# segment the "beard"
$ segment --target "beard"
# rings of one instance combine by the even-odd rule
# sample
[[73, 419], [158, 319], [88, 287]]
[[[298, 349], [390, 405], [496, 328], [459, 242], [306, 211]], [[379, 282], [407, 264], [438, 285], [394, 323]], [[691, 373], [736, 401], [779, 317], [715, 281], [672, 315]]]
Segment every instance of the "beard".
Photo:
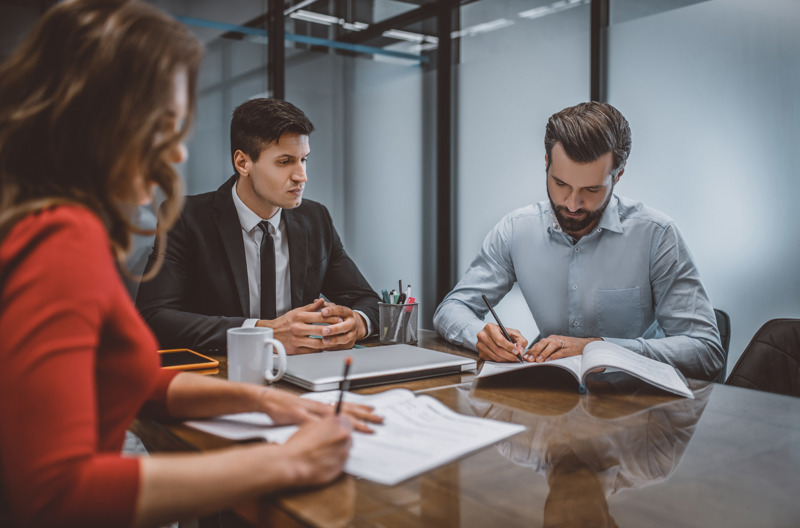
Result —
[[612, 188], [603, 204], [593, 210], [579, 209], [575, 214], [586, 214], [583, 218], [574, 219], [566, 216], [568, 209], [564, 206], [557, 206], [553, 201], [550, 195], [549, 188], [547, 189], [548, 197], [557, 220], [563, 231], [569, 234], [578, 233], [584, 230], [595, 222], [598, 221], [606, 209], [613, 194], [613, 185]]

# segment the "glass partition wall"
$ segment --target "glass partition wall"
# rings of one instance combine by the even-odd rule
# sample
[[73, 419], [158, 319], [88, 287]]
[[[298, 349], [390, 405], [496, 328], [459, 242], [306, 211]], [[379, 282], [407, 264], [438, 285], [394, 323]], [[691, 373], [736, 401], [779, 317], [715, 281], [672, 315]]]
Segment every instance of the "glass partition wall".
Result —
[[[562, 108], [593, 97], [613, 103], [630, 119], [634, 137], [632, 156], [617, 192], [659, 208], [674, 218], [689, 243], [715, 307], [728, 311], [733, 322], [729, 369], [760, 325], [774, 317], [800, 318], [799, 213], [793, 198], [800, 193], [800, 176], [794, 153], [800, 140], [800, 40], [800, 4], [793, 0], [652, 0], [228, 0], [152, 0], [189, 25], [206, 44], [189, 159], [182, 168], [189, 194], [213, 190], [231, 175], [228, 129], [232, 109], [248, 98], [269, 95], [281, 85], [284, 97], [304, 109], [318, 128], [311, 140], [307, 197], [328, 205], [347, 248], [375, 289], [390, 288], [401, 278], [422, 301], [423, 327], [430, 328], [433, 309], [471, 262], [488, 230], [508, 211], [545, 198], [542, 138], [547, 117]], [[41, 11], [0, 0], [3, 26], [16, 28], [0, 41], [0, 53], [6, 57]], [[519, 292], [514, 291], [498, 306], [502, 320], [534, 339], [538, 331]], [[152, 212], [143, 212], [143, 223], [152, 222]]]
[[759, 327], [772, 318], [800, 318], [800, 209], [796, 204], [800, 191], [800, 169], [795, 156], [800, 142], [800, 45], [797, 29], [800, 25], [800, 3], [792, 0], [716, 0], [693, 3], [636, 18], [632, 1], [611, 1], [612, 17], [623, 21], [609, 27], [609, 102], [618, 106], [631, 122], [634, 136], [630, 163], [620, 184], [621, 191], [668, 213], [677, 223], [688, 242], [714, 306], [729, 313], [733, 325], [728, 366], [729, 372]]
[[376, 290], [396, 288], [398, 280], [411, 287], [422, 306], [423, 319], [429, 322], [436, 305], [434, 273], [436, 259], [432, 196], [435, 191], [435, 130], [436, 122], [429, 117], [435, 114], [436, 2], [422, 0], [406, 1], [380, 0], [344, 1], [315, 0], [214, 2], [210, 1], [183, 2], [163, 0], [153, 2], [188, 24], [207, 45], [199, 89], [197, 120], [188, 146], [190, 156], [183, 169], [188, 194], [213, 191], [233, 173], [230, 161], [228, 129], [232, 110], [247, 98], [275, 96], [275, 58], [270, 56], [270, 7], [282, 4], [284, 52], [277, 66], [284, 98], [301, 108], [316, 125], [310, 143], [306, 197], [327, 205], [348, 252]]
[[431, 60], [436, 48], [428, 13], [412, 23], [371, 31], [375, 27], [424, 7], [426, 2], [375, 1], [338, 3], [312, 2], [290, 11], [286, 21], [286, 32], [328, 41], [287, 40], [286, 65], [286, 98], [306, 111], [317, 128], [311, 139], [312, 154], [309, 160], [309, 179], [306, 196], [324, 203], [330, 210], [348, 252], [376, 291], [397, 288], [398, 279], [411, 287], [423, 310], [423, 318], [431, 319], [435, 303], [433, 276], [423, 270], [434, 268], [436, 254], [422, 250], [432, 227], [424, 218], [430, 208], [425, 205], [426, 188], [434, 178], [429, 168], [435, 152], [427, 148], [429, 128], [424, 125], [426, 104], [430, 105]]
[[[558, 3], [524, 0], [495, 0], [467, 4], [460, 8], [461, 28], [458, 33], [460, 54], [457, 70], [457, 120], [455, 148], [457, 183], [457, 276], [463, 274], [477, 254], [487, 233], [507, 212], [546, 198], [543, 136], [548, 117], [557, 110], [589, 99], [590, 6], [588, 1]], [[538, 330], [519, 289], [516, 285], [496, 308], [498, 315], [505, 325], [518, 329], [532, 342], [538, 334]]]

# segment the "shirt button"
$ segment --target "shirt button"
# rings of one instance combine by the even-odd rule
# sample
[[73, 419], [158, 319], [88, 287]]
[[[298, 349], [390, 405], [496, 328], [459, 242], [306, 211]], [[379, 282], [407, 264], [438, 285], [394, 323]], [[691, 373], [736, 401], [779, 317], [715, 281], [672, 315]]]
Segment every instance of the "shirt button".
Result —
[[572, 287], [573, 290], [576, 290], [578, 286], [576, 285], [578, 284], [573, 284]]
[[575, 249], [575, 252], [579, 252], [580, 250], [579, 246], [578, 248], [577, 246]]
[[576, 320], [573, 322], [573, 326], [577, 327], [580, 324], [578, 320]]

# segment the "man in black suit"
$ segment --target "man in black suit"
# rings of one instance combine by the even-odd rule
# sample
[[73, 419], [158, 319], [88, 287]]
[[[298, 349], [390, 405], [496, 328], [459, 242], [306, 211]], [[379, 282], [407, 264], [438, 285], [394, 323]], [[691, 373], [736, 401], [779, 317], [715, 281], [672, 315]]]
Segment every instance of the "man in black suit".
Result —
[[[234, 112], [231, 124], [231, 153], [236, 174], [214, 192], [187, 197], [182, 215], [170, 231], [161, 269], [154, 279], [141, 283], [136, 304], [157, 337], [162, 348], [185, 347], [208, 351], [225, 351], [227, 329], [240, 326], [270, 326], [289, 354], [348, 348], [377, 328], [377, 304], [379, 299], [345, 251], [325, 206], [301, 197], [307, 180], [306, 162], [313, 125], [299, 109], [284, 100], [254, 99], [239, 106]], [[155, 248], [149, 259], [146, 272], [152, 268], [157, 260]]]

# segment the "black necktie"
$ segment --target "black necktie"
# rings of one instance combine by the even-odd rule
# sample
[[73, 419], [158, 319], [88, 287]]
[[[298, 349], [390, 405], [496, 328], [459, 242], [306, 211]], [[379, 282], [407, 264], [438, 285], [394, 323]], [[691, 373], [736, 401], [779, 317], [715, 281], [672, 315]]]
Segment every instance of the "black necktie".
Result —
[[271, 320], [276, 318], [276, 294], [275, 287], [276, 283], [275, 274], [275, 257], [274, 242], [269, 230], [269, 226], [267, 221], [262, 221], [257, 225], [264, 233], [261, 245], [260, 253], [261, 269], [261, 319]]

